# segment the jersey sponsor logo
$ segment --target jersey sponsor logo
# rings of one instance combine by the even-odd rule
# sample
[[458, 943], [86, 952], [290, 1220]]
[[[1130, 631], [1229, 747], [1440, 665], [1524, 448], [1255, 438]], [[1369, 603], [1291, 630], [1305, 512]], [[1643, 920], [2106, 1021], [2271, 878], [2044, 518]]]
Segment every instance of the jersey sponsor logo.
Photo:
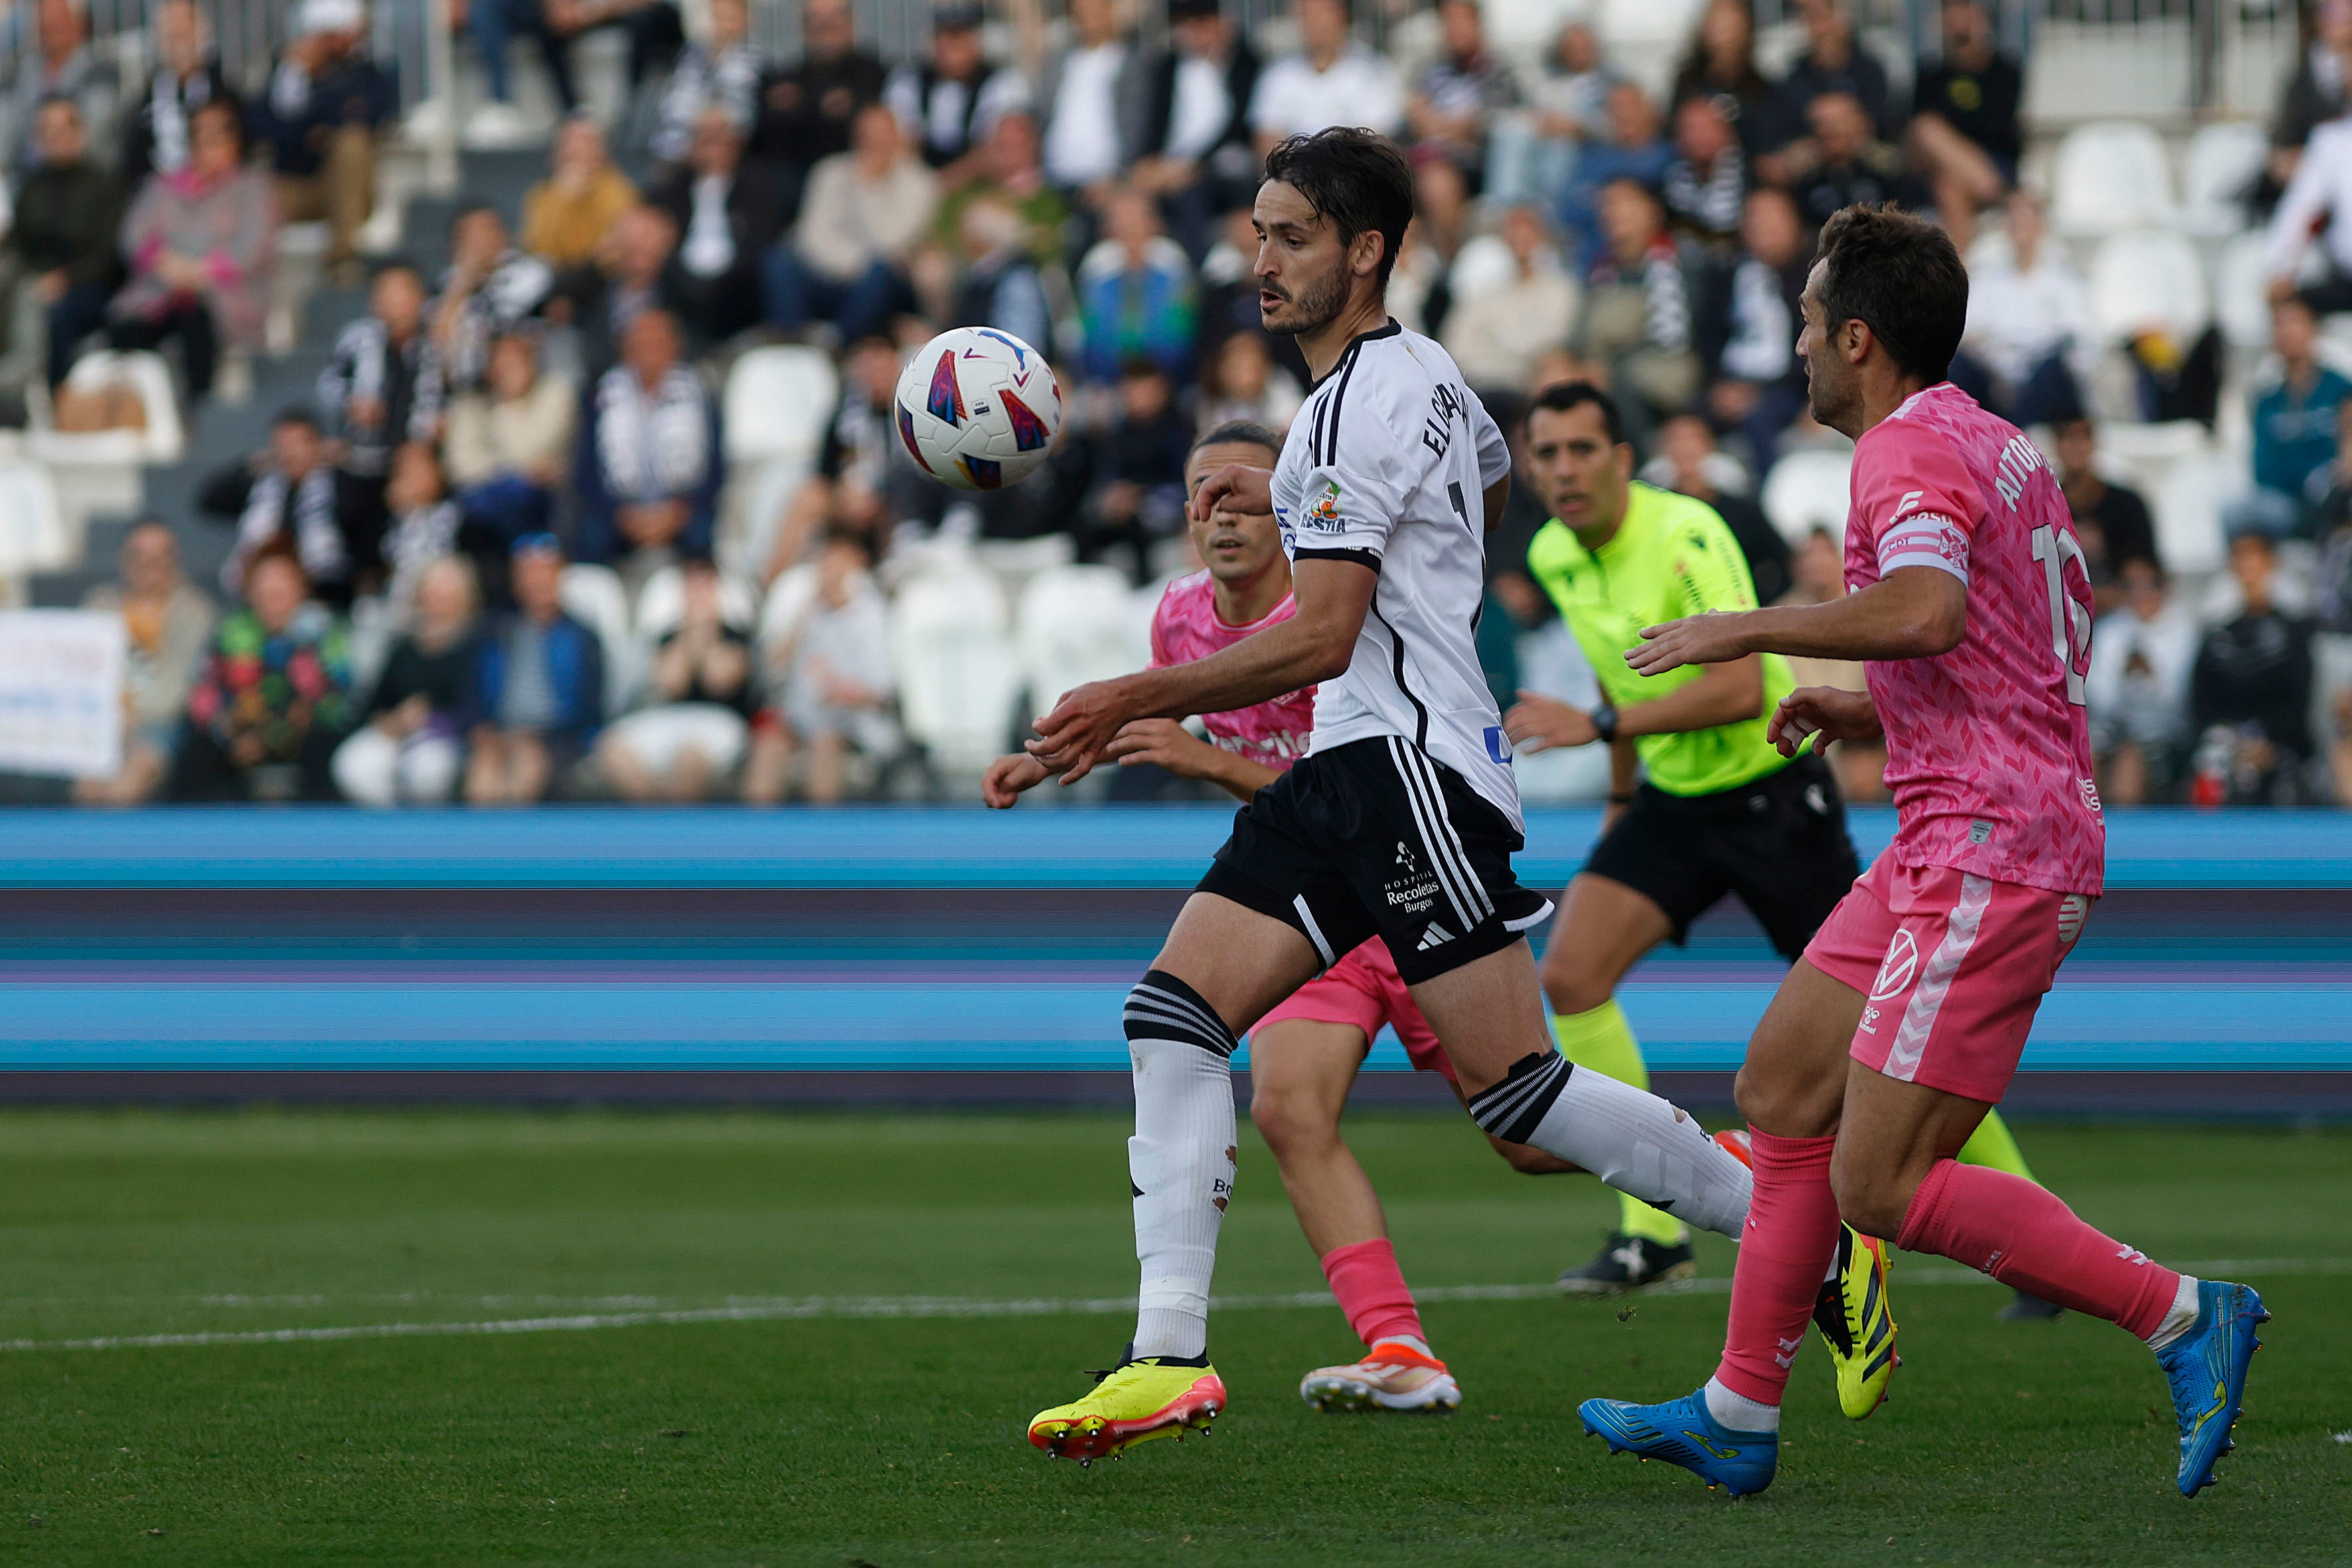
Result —
[[1393, 866], [1402, 874], [1382, 883], [1383, 899], [1389, 907], [1404, 910], [1408, 914], [1419, 915], [1433, 908], [1441, 889], [1438, 881], [1424, 869], [1412, 847], [1403, 841], [1397, 841]]
[[1891, 942], [1870, 994], [1871, 1002], [1885, 1002], [1898, 994], [1909, 986], [1916, 972], [1918, 956], [1916, 940], [1908, 930], [1898, 930]]
[[1491, 761], [1499, 765], [1506, 765], [1511, 762], [1513, 754], [1506, 732], [1498, 726], [1486, 726], [1482, 732], [1486, 750]]
[[1337, 479], [1327, 479], [1322, 490], [1307, 509], [1302, 527], [1319, 531], [1338, 531], [1342, 525], [1340, 521], [1341, 490]]
[[1925, 491], [1916, 489], [1905, 492], [1890, 519], [1890, 522], [1898, 521], [1916, 505], [1924, 498]]
[[2083, 803], [2092, 814], [2103, 816], [2103, 804], [2094, 778], [2080, 778], [2076, 781]]

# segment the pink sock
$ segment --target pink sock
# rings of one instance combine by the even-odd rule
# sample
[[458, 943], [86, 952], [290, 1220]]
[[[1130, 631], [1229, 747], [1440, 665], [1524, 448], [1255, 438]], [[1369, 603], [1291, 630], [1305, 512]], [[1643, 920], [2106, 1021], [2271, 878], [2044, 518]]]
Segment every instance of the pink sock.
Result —
[[1735, 1270], [1725, 1353], [1715, 1377], [1727, 1389], [1751, 1400], [1776, 1406], [1780, 1403], [1793, 1358], [1836, 1247], [1840, 1215], [1829, 1176], [1836, 1137], [1783, 1138], [1752, 1130], [1753, 1188]]
[[1948, 1158], [1935, 1164], [1908, 1205], [1897, 1245], [1906, 1250], [1931, 1252], [1959, 1261], [2020, 1290], [2075, 1310], [2117, 1323], [2142, 1339], [2156, 1331], [2174, 1300], [2180, 1276], [2085, 1225], [2054, 1194], [2027, 1180], [1986, 1167], [1964, 1166]]
[[1391, 1240], [1381, 1238], [1334, 1248], [1321, 1258], [1321, 1266], [1344, 1314], [1368, 1348], [1382, 1340], [1405, 1335], [1428, 1342], [1412, 1295], [1402, 1278]]

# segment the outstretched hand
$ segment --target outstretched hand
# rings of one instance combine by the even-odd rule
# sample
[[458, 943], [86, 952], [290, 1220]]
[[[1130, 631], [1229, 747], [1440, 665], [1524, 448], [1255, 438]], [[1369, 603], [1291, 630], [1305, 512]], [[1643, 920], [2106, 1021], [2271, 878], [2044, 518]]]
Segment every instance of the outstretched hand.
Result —
[[1271, 491], [1272, 470], [1242, 464], [1228, 464], [1205, 476], [1190, 499], [1187, 509], [1192, 521], [1205, 523], [1217, 510], [1241, 514], [1265, 515], [1275, 511]]
[[1657, 676], [1685, 666], [1726, 663], [1746, 657], [1751, 650], [1742, 640], [1748, 613], [1713, 611], [1643, 628], [1643, 642], [1625, 653], [1627, 666], [1645, 676]]
[[1049, 773], [1060, 773], [1063, 786], [1072, 785], [1092, 770], [1123, 724], [1135, 715], [1129, 711], [1125, 682], [1115, 680], [1087, 683], [1066, 693], [1049, 713], [1036, 721], [1037, 737], [1024, 742], [1024, 750]]
[[1822, 747], [1837, 741], [1873, 741], [1884, 733], [1870, 694], [1826, 687], [1810, 687], [1796, 689], [1780, 702], [1768, 724], [1767, 738], [1784, 756], [1794, 758], [1809, 738], [1818, 736]]
[[1051, 776], [1046, 769], [1032, 756], [1022, 752], [1001, 756], [989, 765], [981, 783], [983, 804], [991, 809], [1006, 809], [1014, 805], [1020, 795]]

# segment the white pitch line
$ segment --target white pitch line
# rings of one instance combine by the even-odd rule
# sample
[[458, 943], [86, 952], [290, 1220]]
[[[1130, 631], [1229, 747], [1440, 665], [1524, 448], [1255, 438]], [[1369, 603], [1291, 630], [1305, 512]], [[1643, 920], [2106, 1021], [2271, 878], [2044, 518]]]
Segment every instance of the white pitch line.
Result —
[[[57, 1341], [0, 1341], [0, 1353], [213, 1346], [595, 1331], [633, 1327], [806, 1320], [965, 1319], [1118, 1314], [1135, 1310], [1134, 1297], [987, 1300], [950, 1297], [812, 1297], [740, 1300], [722, 1306], [460, 1321], [415, 1322], [108, 1336]], [[2352, 1259], [2206, 1259], [2180, 1265], [2182, 1271], [2200, 1276], [2352, 1275]], [[1544, 1299], [1559, 1294], [1556, 1283], [1514, 1283], [1423, 1288], [1413, 1293], [1423, 1303]], [[1218, 1311], [1328, 1308], [1336, 1304], [1328, 1290], [1213, 1297], [1210, 1307]], [[1897, 1271], [1900, 1287], [1991, 1283], [1985, 1275], [1961, 1268], [1914, 1267]], [[1731, 1280], [1718, 1277], [1657, 1288], [1648, 1294], [1728, 1294]]]

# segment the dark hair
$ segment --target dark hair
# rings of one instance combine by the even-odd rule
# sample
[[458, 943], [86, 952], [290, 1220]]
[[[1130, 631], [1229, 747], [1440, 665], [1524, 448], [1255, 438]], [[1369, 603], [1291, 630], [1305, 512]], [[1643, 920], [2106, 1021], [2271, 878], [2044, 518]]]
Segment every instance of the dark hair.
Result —
[[275, 429], [290, 426], [299, 426], [308, 429], [314, 435], [323, 434], [323, 428], [319, 416], [309, 407], [299, 405], [289, 405], [279, 409], [271, 421], [271, 429]]
[[1864, 321], [1905, 374], [1931, 383], [1944, 380], [1965, 329], [1969, 295], [1968, 273], [1946, 230], [1930, 221], [1883, 204], [1851, 205], [1834, 214], [1822, 229], [1817, 250], [1823, 268], [1820, 297], [1826, 327], [1832, 331], [1851, 319]]
[[1147, 354], [1137, 353], [1125, 356], [1118, 364], [1117, 379], [1122, 382], [1130, 380], [1150, 379], [1171, 380], [1167, 371], [1160, 363]]
[[1358, 127], [1335, 127], [1310, 134], [1294, 135], [1277, 143], [1266, 156], [1262, 179], [1290, 184], [1305, 198], [1315, 214], [1331, 221], [1344, 247], [1367, 230], [1379, 233], [1385, 243], [1375, 278], [1379, 287], [1385, 289], [1415, 205], [1414, 176], [1403, 153], [1391, 140]]
[[1244, 444], [1260, 447], [1279, 456], [1283, 448], [1283, 438], [1266, 426], [1255, 421], [1236, 419], [1222, 423], [1198, 437], [1188, 452], [1194, 452], [1212, 445]]
[[820, 549], [836, 546], [844, 546], [856, 550], [869, 567], [875, 561], [875, 542], [865, 531], [834, 524], [824, 531], [820, 542]]
[[224, 114], [241, 155], [247, 144], [244, 117], [237, 103], [228, 98], [214, 98], [188, 111], [187, 118], [192, 136], [194, 123], [199, 117], [208, 114]]
[[1623, 445], [1626, 440], [1621, 411], [1610, 395], [1591, 381], [1555, 382], [1538, 390], [1532, 398], [1528, 412], [1529, 420], [1537, 409], [1563, 413], [1589, 405], [1597, 408], [1612, 446]]
[[503, 222], [503, 215], [496, 204], [481, 201], [460, 204], [450, 218], [449, 228], [452, 235], [469, 219], [478, 215], [486, 214]]

